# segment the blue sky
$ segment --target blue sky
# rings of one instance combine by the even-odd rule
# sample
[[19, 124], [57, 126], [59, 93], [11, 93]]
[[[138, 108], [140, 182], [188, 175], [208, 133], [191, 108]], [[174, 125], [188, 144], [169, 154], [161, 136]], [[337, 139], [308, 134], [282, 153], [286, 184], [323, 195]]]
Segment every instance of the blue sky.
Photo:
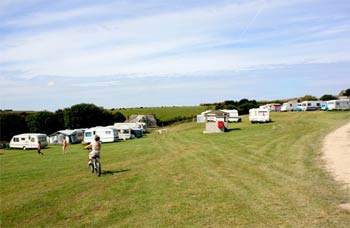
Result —
[[338, 94], [340, 90], [350, 88], [350, 3], [346, 0], [291, 0], [287, 1], [273, 0], [222, 0], [216, 1], [186, 0], [161, 1], [157, 0], [143, 1], [130, 0], [108, 1], [77, 0], [72, 1], [16, 0], [1, 0], [0, 8], [0, 109], [31, 110], [56, 110], [80, 103], [92, 103], [105, 108], [188, 105], [246, 98], [260, 100], [289, 98], [310, 94], [316, 96], [327, 94]]

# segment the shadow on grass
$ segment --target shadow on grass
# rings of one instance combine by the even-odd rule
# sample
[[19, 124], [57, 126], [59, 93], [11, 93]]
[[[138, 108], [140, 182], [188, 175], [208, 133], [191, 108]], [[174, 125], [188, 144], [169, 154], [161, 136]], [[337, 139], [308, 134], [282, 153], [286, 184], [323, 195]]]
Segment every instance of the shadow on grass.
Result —
[[231, 129], [227, 129], [226, 132], [234, 131], [241, 130], [241, 128], [229, 128]]
[[117, 173], [121, 173], [130, 171], [130, 169], [120, 169], [118, 170], [103, 170], [101, 173], [101, 175], [113, 175]]

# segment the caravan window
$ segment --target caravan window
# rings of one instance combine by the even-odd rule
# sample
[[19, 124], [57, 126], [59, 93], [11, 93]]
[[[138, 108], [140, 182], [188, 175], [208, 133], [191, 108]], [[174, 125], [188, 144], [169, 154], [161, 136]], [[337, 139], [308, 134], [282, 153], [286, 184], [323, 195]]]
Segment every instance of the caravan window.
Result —
[[92, 137], [92, 132], [85, 132], [85, 136], [88, 137]]
[[24, 139], [26, 138], [21, 138], [22, 141], [26, 140]]
[[110, 135], [111, 133], [111, 131], [105, 131], [106, 136], [107, 135]]
[[19, 138], [14, 138], [13, 141], [15, 142], [19, 142]]

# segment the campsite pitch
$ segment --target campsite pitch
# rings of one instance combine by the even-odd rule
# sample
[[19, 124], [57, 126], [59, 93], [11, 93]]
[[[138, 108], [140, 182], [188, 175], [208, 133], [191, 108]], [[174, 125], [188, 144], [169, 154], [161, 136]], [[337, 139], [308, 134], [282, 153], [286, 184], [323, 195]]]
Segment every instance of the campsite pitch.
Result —
[[169, 127], [166, 134], [151, 133], [140, 139], [103, 144], [101, 161], [103, 170], [101, 177], [97, 178], [88, 171], [87, 162], [87, 152], [82, 149], [83, 145], [69, 145], [69, 154], [62, 155], [61, 146], [50, 146], [44, 150], [45, 156], [39, 158], [34, 150], [2, 150], [0, 157], [1, 166], [0, 205], [1, 227], [183, 227], [350, 227], [350, 211], [342, 209], [339, 205], [350, 202], [347, 192], [324, 168], [324, 162], [321, 158], [322, 152], [322, 142], [326, 135], [348, 122], [349, 112], [304, 112], [302, 113], [271, 113], [272, 123], [262, 124], [251, 124], [244, 115], [241, 123], [229, 123], [229, 132], [216, 134], [203, 134], [204, 125], [192, 122], [179, 124]]

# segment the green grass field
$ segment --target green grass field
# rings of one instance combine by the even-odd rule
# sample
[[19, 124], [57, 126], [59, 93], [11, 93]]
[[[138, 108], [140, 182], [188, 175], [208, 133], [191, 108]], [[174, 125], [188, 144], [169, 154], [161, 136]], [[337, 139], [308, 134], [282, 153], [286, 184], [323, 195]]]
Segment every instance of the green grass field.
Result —
[[103, 144], [102, 157], [102, 176], [98, 177], [90, 173], [87, 166], [87, 151], [82, 150], [82, 145], [68, 145], [68, 155], [62, 155], [60, 146], [51, 146], [43, 150], [45, 156], [39, 157], [35, 150], [2, 150], [0, 155], [1, 175], [0, 195], [1, 199], [1, 227], [176, 227], [350, 227], [350, 212], [339, 208], [338, 204], [350, 202], [348, 191], [343, 189], [341, 183], [336, 183], [323, 168], [324, 164], [320, 158], [322, 144], [322, 140], [327, 133], [349, 122], [350, 112], [309, 112], [307, 113], [271, 113], [273, 123], [263, 124], [250, 124], [244, 115], [242, 123], [229, 124], [229, 132], [222, 134], [203, 134], [204, 124], [192, 123], [184, 123], [170, 126], [167, 134], [161, 135], [151, 133], [140, 139]]
[[169, 121], [180, 117], [185, 118], [194, 117], [198, 114], [209, 109], [213, 109], [213, 107], [203, 106], [175, 106], [173, 107], [153, 107], [135, 108], [131, 108], [119, 110], [114, 110], [114, 112], [121, 112], [127, 119], [130, 115], [137, 114], [155, 114], [157, 119], [161, 121]]

